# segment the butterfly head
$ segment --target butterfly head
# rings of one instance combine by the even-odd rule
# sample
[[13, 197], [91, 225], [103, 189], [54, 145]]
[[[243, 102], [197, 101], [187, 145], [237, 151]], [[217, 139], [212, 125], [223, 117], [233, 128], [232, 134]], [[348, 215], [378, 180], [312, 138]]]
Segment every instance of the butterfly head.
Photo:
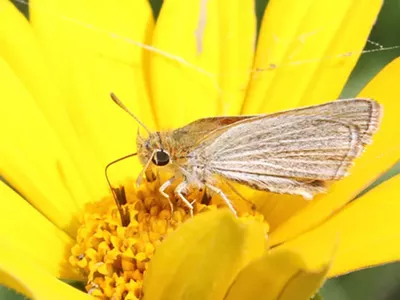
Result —
[[170, 163], [171, 159], [169, 149], [166, 149], [164, 139], [162, 133], [158, 132], [155, 132], [150, 134], [148, 138], [144, 138], [139, 135], [137, 137], [137, 146], [139, 158], [142, 164], [146, 164], [150, 159], [152, 163], [157, 166], [164, 166]]

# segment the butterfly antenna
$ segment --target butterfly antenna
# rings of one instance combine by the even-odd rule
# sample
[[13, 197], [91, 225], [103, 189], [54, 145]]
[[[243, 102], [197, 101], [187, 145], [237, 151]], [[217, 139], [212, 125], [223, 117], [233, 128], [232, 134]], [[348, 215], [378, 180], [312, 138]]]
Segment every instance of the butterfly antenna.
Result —
[[124, 193], [124, 187], [120, 188], [113, 188], [109, 179], [108, 172], [109, 167], [121, 161], [126, 159], [137, 155], [137, 153], [133, 153], [117, 159], [109, 163], [105, 168], [105, 176], [110, 189], [118, 209], [121, 218], [121, 222], [123, 226], [127, 226], [129, 223], [129, 215], [126, 214], [122, 206], [122, 205], [126, 204], [126, 197]]
[[110, 94], [111, 98], [114, 102], [115, 103], [122, 109], [126, 112], [138, 122], [148, 133], [149, 134], [151, 134], [151, 131], [135, 116], [121, 101], [115, 94], [111, 92]]

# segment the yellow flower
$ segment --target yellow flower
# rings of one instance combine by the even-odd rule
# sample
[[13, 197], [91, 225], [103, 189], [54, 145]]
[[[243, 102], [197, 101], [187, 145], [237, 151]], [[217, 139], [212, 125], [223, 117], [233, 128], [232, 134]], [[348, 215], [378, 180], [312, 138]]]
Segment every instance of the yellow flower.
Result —
[[[175, 216], [162, 218], [164, 208], [151, 201], [152, 192], [147, 186], [140, 192], [128, 192], [127, 197], [150, 207], [149, 221], [131, 206], [131, 227], [119, 227], [115, 206], [98, 204], [111, 200], [103, 174], [106, 163], [134, 151], [136, 124], [109, 100], [109, 92], [115, 92], [149, 128], [175, 128], [204, 116], [265, 113], [306, 105], [317, 104], [337, 98], [358, 58], [381, 6], [381, 0], [338, 1], [334, 2], [269, 0], [255, 52], [254, 48], [256, 25], [253, 1], [194, 1], [172, 0], [165, 1], [156, 25], [148, 1], [100, 2], [31, 0], [29, 22], [6, 0], [0, 0], [0, 86], [2, 93], [0, 119], [2, 147], [0, 165], [1, 175], [20, 195], [1, 182], [0, 241], [0, 282], [34, 299], [88, 299], [92, 297], [58, 280], [65, 279], [86, 280], [76, 268], [90, 266], [91, 275], [104, 274], [104, 294], [117, 293], [133, 300], [143, 292], [146, 299], [309, 299], [325, 279], [365, 267], [398, 260], [400, 255], [397, 211], [400, 205], [396, 198], [400, 179], [398, 175], [353, 201], [364, 188], [398, 160], [398, 128], [400, 59], [393, 61], [365, 87], [359, 96], [377, 99], [386, 108], [383, 122], [371, 145], [351, 170], [351, 176], [332, 185], [328, 193], [308, 202], [298, 197], [257, 193], [251, 198], [263, 214], [267, 225], [260, 222], [260, 216], [246, 216], [237, 220], [227, 211], [213, 209], [186, 222], [160, 243], [163, 234], [176, 228], [188, 217], [178, 209]], [[122, 269], [133, 272], [125, 282], [112, 274], [116, 256], [109, 245], [121, 250], [124, 245]], [[111, 175], [113, 182], [120, 182], [139, 173], [139, 166], [126, 163]], [[140, 248], [135, 235], [125, 236], [127, 230], [139, 231]], [[94, 285], [90, 292], [95, 296], [99, 289]], [[141, 279], [149, 262], [142, 289]], [[95, 237], [110, 243], [95, 243]], [[170, 229], [166, 220], [176, 223]]]

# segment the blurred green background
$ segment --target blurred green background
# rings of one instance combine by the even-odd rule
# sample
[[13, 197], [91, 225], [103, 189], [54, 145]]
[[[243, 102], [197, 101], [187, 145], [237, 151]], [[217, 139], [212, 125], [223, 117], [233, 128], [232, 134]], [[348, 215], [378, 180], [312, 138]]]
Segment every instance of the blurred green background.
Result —
[[[324, 300], [393, 300], [400, 299], [400, 262], [386, 265], [359, 271], [337, 278], [329, 280], [325, 284], [320, 292]], [[388, 63], [395, 58], [400, 56], [400, 48], [392, 50], [373, 52], [363, 54], [354, 70], [348, 83], [342, 93], [342, 97], [355, 97], [368, 81], [369, 81]], [[370, 40], [385, 47], [400, 46], [400, 0], [386, 0], [384, 4], [375, 26], [370, 35]], [[24, 299], [24, 297], [15, 293], [7, 288], [0, 286], [0, 299], [19, 300]], [[259, 24], [265, 8], [267, 4], [268, 0], [256, 0], [256, 7], [258, 20]], [[400, 164], [398, 163], [394, 168], [385, 174], [374, 185], [400, 172]], [[15, 0], [14, 3], [26, 16], [29, 16], [29, 12], [26, 2]], [[157, 16], [161, 6], [162, 0], [150, 0], [152, 5], [155, 17]], [[379, 47], [368, 42], [366, 46], [365, 50], [376, 49]]]

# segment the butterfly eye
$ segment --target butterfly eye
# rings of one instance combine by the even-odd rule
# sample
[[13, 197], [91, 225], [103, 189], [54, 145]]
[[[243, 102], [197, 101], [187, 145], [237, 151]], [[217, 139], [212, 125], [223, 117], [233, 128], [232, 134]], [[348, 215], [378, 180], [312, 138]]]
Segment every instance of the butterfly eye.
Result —
[[162, 150], [157, 150], [157, 151], [154, 155], [152, 159], [152, 161], [155, 165], [160, 166], [164, 166], [168, 164], [170, 160], [170, 156], [169, 155], [166, 151]]

